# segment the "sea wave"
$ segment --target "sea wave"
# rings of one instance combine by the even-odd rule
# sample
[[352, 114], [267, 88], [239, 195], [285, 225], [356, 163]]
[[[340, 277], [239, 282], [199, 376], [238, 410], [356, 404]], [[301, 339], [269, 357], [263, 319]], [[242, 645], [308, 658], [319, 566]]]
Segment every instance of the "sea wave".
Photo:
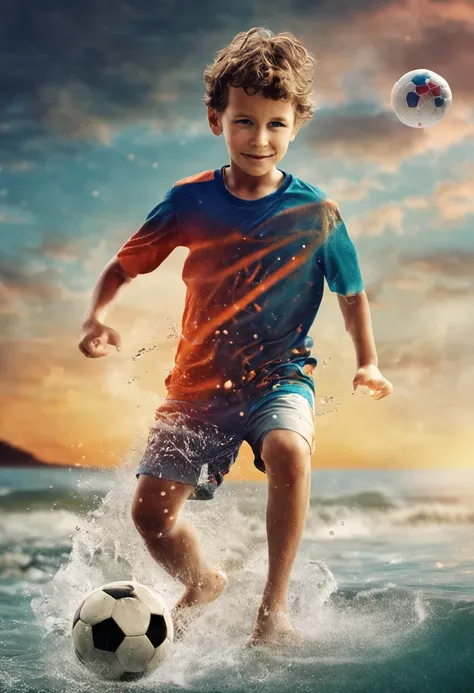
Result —
[[102, 499], [105, 495], [106, 491], [88, 490], [78, 491], [66, 488], [53, 487], [45, 489], [36, 490], [2, 489], [4, 493], [0, 492], [0, 512], [9, 513], [29, 511], [54, 510], [68, 510], [74, 512], [86, 512], [99, 506]]
[[391, 498], [379, 492], [373, 492], [338, 497], [331, 499], [312, 499], [308, 520], [315, 527], [323, 525], [330, 527], [337, 525], [341, 536], [341, 530], [347, 523], [370, 532], [401, 528], [416, 528], [424, 526], [449, 526], [474, 524], [474, 507], [469, 503], [453, 498]]
[[[153, 691], [186, 690], [194, 692], [223, 691], [230, 693], [281, 693], [296, 686], [303, 693], [318, 690], [328, 693], [391, 693], [397, 691], [468, 691], [472, 679], [471, 648], [468, 634], [474, 614], [474, 605], [471, 601], [430, 598], [419, 589], [401, 589], [391, 585], [373, 589], [337, 589], [330, 571], [315, 570], [314, 580], [294, 585], [296, 599], [290, 603], [291, 618], [303, 640], [296, 648], [247, 648], [246, 644], [258, 604], [259, 592], [252, 572], [243, 573], [241, 581], [233, 581], [218, 602], [208, 607], [181, 641], [175, 642], [169, 658], [147, 679], [133, 687], [141, 693]], [[48, 674], [47, 690], [56, 693], [66, 688], [74, 693], [94, 690], [97, 683], [74, 660], [69, 639], [72, 605], [64, 598], [59, 613], [56, 592], [50, 600], [45, 596], [34, 601], [33, 608], [45, 631], [41, 666]], [[113, 686], [101, 681], [101, 690], [112, 693]], [[131, 693], [132, 688], [125, 685], [124, 690]], [[19, 690], [12, 685], [7, 691]]]

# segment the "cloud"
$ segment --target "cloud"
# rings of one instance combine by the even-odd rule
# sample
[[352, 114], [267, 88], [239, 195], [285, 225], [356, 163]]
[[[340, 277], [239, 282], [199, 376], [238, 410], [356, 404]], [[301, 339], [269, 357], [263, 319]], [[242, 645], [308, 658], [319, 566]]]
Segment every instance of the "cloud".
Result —
[[365, 110], [364, 105], [349, 104], [342, 107], [318, 112], [313, 122], [314, 126], [311, 133], [310, 142], [319, 154], [348, 158], [352, 157], [377, 161], [398, 161], [402, 156], [414, 151], [419, 134], [417, 130], [401, 127], [394, 114], [384, 112], [375, 113]]
[[414, 256], [402, 255], [399, 262], [406, 268], [413, 271], [418, 271], [426, 275], [437, 278], [441, 276], [451, 279], [468, 279], [474, 282], [474, 251], [452, 248], [438, 252], [431, 252], [424, 255], [418, 255]]
[[443, 219], [450, 221], [458, 221], [465, 218], [468, 215], [474, 215], [474, 175], [466, 180], [454, 182], [442, 182], [437, 184], [435, 189], [434, 198], [438, 211]]
[[[415, 3], [407, 1], [379, 3], [370, 7], [355, 2], [349, 28], [345, 17], [338, 19], [337, 13], [299, 20], [310, 48], [320, 56], [320, 64], [316, 74], [315, 93], [320, 107], [308, 129], [308, 137], [318, 156], [341, 157], [343, 161], [376, 162], [386, 171], [397, 171], [400, 163], [429, 152], [438, 154], [464, 141], [474, 141], [474, 124], [472, 120], [472, 110], [474, 103], [474, 77], [466, 56], [471, 50], [474, 21], [474, 5], [466, 0], [454, 0], [446, 5], [433, 0], [419, 0]], [[391, 111], [390, 96], [394, 82], [405, 73], [416, 68], [432, 69], [447, 79], [453, 91], [453, 104], [447, 116], [433, 128], [420, 130], [402, 125]], [[346, 6], [345, 2], [335, 4], [334, 9]]]
[[57, 271], [50, 269], [42, 269], [38, 271], [32, 271], [27, 274], [21, 271], [21, 269], [10, 264], [2, 260], [0, 263], [0, 282], [5, 296], [9, 296], [25, 302], [31, 302], [40, 304], [55, 301], [63, 295], [64, 289], [62, 282], [60, 280], [60, 275]]
[[203, 69], [215, 52], [247, 23], [256, 17], [253, 0], [241, 0], [238, 10], [216, 11], [215, 0], [204, 0], [198, 5], [192, 0], [182, 0], [178, 13], [172, 3], [143, 2], [139, 5], [122, 1], [115, 4], [112, 12], [91, 0], [86, 0], [79, 6], [54, 0], [45, 7], [30, 3], [20, 7], [13, 9], [0, 29], [0, 34], [4, 57], [0, 105], [4, 134], [0, 141], [3, 162], [15, 162], [20, 155], [32, 165], [53, 146], [56, 153], [70, 156], [77, 148], [79, 139], [98, 142], [108, 146], [114, 129], [141, 122], [159, 122], [164, 129], [176, 129], [176, 116], [202, 112]]
[[396, 202], [388, 202], [370, 209], [366, 212], [358, 216], [352, 217], [348, 217], [348, 223], [350, 227], [350, 234], [354, 239], [359, 238], [366, 238], [378, 236], [384, 233], [393, 233], [400, 236], [406, 234], [406, 217], [407, 211], [415, 211], [428, 208], [430, 203], [424, 198], [412, 196]]
[[[317, 86], [322, 83], [325, 96], [330, 96], [329, 86], [335, 88], [335, 100], [339, 100], [339, 86], [343, 86], [346, 93], [354, 101], [359, 93], [362, 100], [377, 101], [380, 105], [389, 106], [392, 86], [398, 78], [408, 71], [419, 68], [428, 68], [440, 74], [448, 81], [457, 100], [473, 105], [474, 79], [469, 61], [464, 58], [471, 51], [474, 22], [474, 7], [470, 0], [452, 0], [448, 3], [443, 3], [438, 0], [407, 0], [372, 3], [353, 3], [349, 24], [345, 15], [339, 17], [337, 11], [347, 7], [348, 3], [341, 0], [333, 5], [335, 12], [321, 14], [308, 10], [309, 16], [300, 19], [300, 24], [309, 44], [321, 58], [317, 81]], [[311, 3], [302, 2], [306, 7]]]
[[24, 249], [41, 257], [55, 260], [59, 260], [63, 262], [68, 263], [75, 261], [81, 253], [85, 253], [85, 242], [61, 236], [58, 233], [45, 231], [45, 234], [41, 242], [36, 246], [24, 246]]
[[[355, 239], [373, 237], [389, 232], [402, 235], [408, 230], [413, 230], [409, 217], [410, 213], [415, 213], [421, 210], [431, 211], [436, 209], [437, 217], [432, 223], [432, 228], [438, 228], [452, 230], [454, 224], [466, 220], [467, 216], [474, 214], [474, 200], [472, 192], [474, 188], [474, 177], [470, 175], [465, 179], [449, 182], [437, 182], [430, 196], [412, 196], [396, 201], [388, 201], [357, 216], [348, 216], [351, 236]], [[360, 188], [360, 195], [358, 195], [358, 183], [337, 179], [330, 183], [331, 193], [336, 199], [345, 199], [358, 201], [367, 197], [371, 190], [383, 190], [383, 186], [372, 179], [368, 182], [361, 179]], [[443, 221], [450, 222], [444, 225]]]
[[[392, 457], [402, 465], [415, 421], [423, 418], [431, 430], [443, 420], [446, 406], [453, 421], [469, 409], [470, 395], [464, 377], [472, 372], [472, 259], [468, 253], [446, 251], [415, 256], [396, 252], [411, 215], [426, 209], [451, 223], [472, 212], [469, 190], [472, 180], [438, 184], [431, 199], [413, 195], [399, 202], [390, 201], [380, 179], [361, 173], [367, 163], [392, 172], [403, 162], [428, 152], [433, 167], [441, 153], [472, 138], [472, 80], [465, 54], [455, 44], [467, 51], [471, 12], [469, 5], [459, 0], [444, 4], [419, 0], [415, 22], [407, 2], [277, 0], [270, 6], [250, 0], [225, 7], [210, 0], [183, 0], [177, 13], [172, 3], [115, 3], [113, 12], [89, 0], [80, 7], [55, 0], [46, 7], [26, 4], [11, 9], [11, 24], [0, 27], [5, 58], [0, 103], [0, 154], [3, 168], [17, 177], [42, 163], [49, 165], [36, 190], [24, 188], [20, 192], [39, 213], [32, 219], [23, 210], [11, 212], [29, 227], [21, 238], [22, 261], [4, 255], [0, 267], [3, 290], [0, 366], [9, 394], [2, 404], [2, 434], [48, 459], [82, 461], [76, 443], [84, 441], [87, 462], [98, 464], [130, 446], [132, 439], [142, 436], [164, 392], [163, 381], [174, 360], [185, 290], [179, 278], [185, 249], [175, 252], [153, 277], [137, 279], [121, 293], [105, 320], [122, 334], [123, 350], [97, 362], [83, 358], [77, 348], [82, 318], [91, 297], [93, 280], [110, 256], [132, 232], [111, 197], [123, 190], [122, 208], [139, 204], [127, 184], [133, 164], [120, 168], [128, 152], [149, 151], [173, 131], [184, 140], [208, 130], [204, 120], [202, 70], [216, 52], [239, 31], [265, 23], [275, 31], [290, 30], [305, 39], [320, 60], [314, 91], [321, 109], [304, 131], [317, 155], [334, 161], [338, 176], [327, 187], [334, 199], [357, 203], [377, 195], [377, 207], [350, 221], [351, 236], [375, 238], [387, 233], [391, 249], [368, 261], [368, 297], [381, 308], [374, 312], [381, 359], [396, 376], [396, 398], [379, 404], [349, 396], [355, 353], [338, 315], [323, 307], [315, 327], [318, 356], [332, 355], [332, 367], [318, 373], [319, 392], [347, 392], [345, 403], [323, 445], [329, 465], [341, 462], [337, 454], [341, 429], [355, 436], [345, 457], [361, 464], [380, 464], [380, 439], [369, 431], [384, 431], [384, 444], [396, 451]], [[403, 126], [387, 108], [392, 84], [402, 73], [417, 66], [434, 68], [448, 79], [454, 91], [453, 109], [436, 128], [420, 132]], [[115, 138], [123, 127], [145, 125], [141, 132], [119, 141]], [[190, 167], [200, 158], [200, 151], [187, 148], [180, 154]], [[64, 181], [54, 166], [75, 157]], [[175, 164], [156, 153], [163, 178]], [[352, 182], [340, 175], [348, 161], [359, 181]], [[101, 151], [103, 158], [88, 159], [87, 143]], [[314, 151], [308, 149], [302, 163], [314, 167]], [[141, 347], [147, 349], [140, 361], [131, 359]], [[368, 426], [366, 414], [374, 403], [376, 411]], [[110, 170], [110, 183], [97, 183]], [[90, 193], [101, 191], [92, 207]], [[451, 387], [462, 395], [451, 401]], [[155, 178], [146, 190], [154, 196]], [[96, 223], [101, 233], [89, 235]], [[448, 435], [443, 450], [450, 448]]]
[[[414, 8], [410, 3], [366, 0], [353, 4], [346, 0], [316, 2], [275, 0], [271, 12], [250, 0], [243, 0], [233, 9], [216, 12], [216, 0], [202, 0], [198, 7], [193, 0], [182, 0], [178, 14], [170, 3], [142, 2], [140, 7], [119, 1], [111, 14], [91, 0], [86, 0], [79, 8], [54, 0], [47, 7], [31, 4], [22, 7], [21, 31], [14, 10], [0, 32], [5, 58], [0, 104], [4, 134], [0, 141], [3, 162], [15, 166], [20, 155], [27, 168], [33, 167], [53, 149], [57, 154], [69, 157], [86, 142], [111, 146], [115, 130], [144, 122], [160, 130], [179, 129], [202, 116], [203, 69], [213, 58], [214, 54], [239, 31], [264, 23], [276, 31], [289, 30], [304, 39], [320, 61], [315, 84], [316, 100], [343, 107], [342, 113], [322, 113], [314, 122], [314, 142], [326, 153], [342, 153], [346, 156], [392, 162], [411, 153], [418, 153], [415, 134], [397, 125], [389, 113], [355, 114], [346, 112], [349, 101], [373, 101], [386, 108], [392, 83], [406, 70], [425, 62], [448, 78], [459, 101], [472, 104], [473, 77], [464, 55], [469, 51], [474, 10], [466, 0], [452, 0], [448, 7], [433, 0], [419, 0]], [[471, 129], [460, 131], [450, 115], [453, 131], [445, 145], [473, 134]], [[341, 126], [350, 130], [347, 136], [340, 132]], [[458, 117], [466, 124], [465, 112]]]
[[[380, 26], [380, 21], [384, 20], [390, 24], [393, 29], [386, 32], [377, 47], [379, 73], [394, 74], [396, 70], [400, 75], [417, 68], [430, 68], [447, 79], [456, 100], [473, 105], [474, 97], [474, 76], [469, 62], [466, 58], [472, 50], [474, 23], [474, 6], [470, 0], [452, 0], [448, 3], [437, 0], [417, 0], [416, 5], [412, 3], [396, 3], [385, 7], [374, 21], [374, 27], [368, 26], [369, 30]], [[400, 38], [405, 38], [402, 51], [400, 49]]]
[[[465, 324], [464, 312], [474, 293], [474, 253], [467, 250], [449, 248], [441, 251], [412, 254], [395, 250], [390, 257], [384, 252], [375, 254], [368, 264], [369, 268], [380, 268], [380, 270], [369, 284], [368, 292], [370, 302], [375, 301], [377, 306], [381, 306], [381, 295], [392, 296], [394, 289], [405, 294], [409, 298], [415, 294], [422, 297], [422, 305], [426, 307], [440, 306], [446, 302], [446, 310], [453, 315], [458, 311], [458, 321], [460, 325]], [[403, 296], [397, 295], [392, 301], [399, 316], [393, 319], [394, 324], [403, 324], [405, 310], [410, 308]], [[420, 298], [414, 298], [411, 305], [411, 310], [415, 310], [419, 304]]]
[[420, 340], [416, 342], [410, 341], [409, 345], [401, 342], [395, 343], [389, 343], [379, 342], [378, 347], [379, 357], [383, 362], [385, 367], [395, 371], [402, 370], [410, 370], [415, 372], [417, 381], [419, 381], [425, 376], [434, 375], [438, 372], [440, 368], [445, 366], [448, 358], [450, 362], [454, 362], [464, 353], [462, 349], [448, 353], [442, 344], [427, 340]]
[[[388, 201], [359, 215], [351, 215], [347, 217], [350, 233], [353, 238], [366, 238], [378, 236], [387, 233], [402, 235], [414, 229], [409, 215], [425, 209], [428, 213], [432, 210], [438, 211], [438, 217], [431, 224], [433, 228], [452, 230], [455, 223], [466, 220], [466, 216], [474, 214], [474, 205], [472, 191], [474, 187], [474, 177], [455, 182], [438, 182], [430, 196], [412, 196], [396, 201]], [[364, 197], [367, 193], [369, 188], [362, 180], [361, 185]], [[344, 188], [339, 182], [339, 190], [344, 200]], [[451, 258], [458, 258], [458, 251], [454, 250]], [[353, 188], [357, 193], [357, 184], [353, 183], [349, 190]], [[444, 225], [443, 220], [450, 223]], [[338, 188], [336, 180], [335, 191]], [[331, 196], [334, 191], [331, 186]], [[370, 186], [373, 190], [377, 186]], [[467, 258], [471, 257], [468, 252]]]
[[315, 149], [317, 156], [340, 157], [344, 160], [353, 159], [378, 163], [386, 171], [395, 172], [401, 162], [431, 151], [438, 155], [442, 152], [468, 138], [474, 138], [474, 125], [467, 121], [468, 114], [450, 114], [433, 128], [420, 130], [402, 125], [392, 112], [374, 112], [373, 107], [362, 104], [350, 103], [333, 109], [323, 110], [315, 114], [311, 130], [308, 135], [309, 144]]
[[9, 213], [0, 213], [0, 224], [23, 224], [28, 220], [24, 217], [18, 216], [7, 214]]
[[372, 191], [380, 191], [384, 189], [384, 185], [379, 181], [373, 178], [367, 176], [356, 181], [340, 177], [332, 178], [328, 181], [327, 187], [330, 192], [330, 196], [337, 201], [342, 201], [359, 202], [367, 198]]
[[395, 203], [387, 203], [362, 215], [354, 220], [350, 224], [352, 238], [378, 236], [385, 232], [391, 232], [400, 235], [404, 235], [404, 218], [405, 214], [402, 205]]
[[54, 87], [46, 86], [41, 90], [40, 99], [43, 109], [43, 117], [49, 128], [57, 135], [83, 140], [94, 140], [106, 146], [110, 146], [112, 142], [112, 126], [103, 119], [87, 111], [87, 104], [91, 103], [91, 96], [89, 88], [85, 85], [72, 83], [64, 87]]

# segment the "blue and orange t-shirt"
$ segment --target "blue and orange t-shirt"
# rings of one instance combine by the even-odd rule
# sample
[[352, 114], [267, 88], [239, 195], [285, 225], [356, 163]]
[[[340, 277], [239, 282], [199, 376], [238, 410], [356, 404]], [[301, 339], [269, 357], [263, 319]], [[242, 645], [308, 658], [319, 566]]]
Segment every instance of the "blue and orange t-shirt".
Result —
[[221, 169], [206, 171], [176, 183], [150, 213], [142, 227], [125, 243], [118, 254], [122, 268], [131, 277], [154, 271], [178, 245], [189, 249], [182, 275], [187, 288], [181, 335], [173, 369], [166, 381], [169, 398], [196, 401], [203, 401], [237, 392], [253, 391], [271, 375], [273, 379], [293, 364], [317, 363], [310, 353], [313, 342], [308, 333], [319, 309], [323, 294], [325, 277], [331, 291], [344, 295], [358, 294], [364, 288], [355, 249], [336, 207], [320, 189], [288, 173], [279, 188], [267, 196], [254, 200], [246, 200], [235, 196], [226, 187]]

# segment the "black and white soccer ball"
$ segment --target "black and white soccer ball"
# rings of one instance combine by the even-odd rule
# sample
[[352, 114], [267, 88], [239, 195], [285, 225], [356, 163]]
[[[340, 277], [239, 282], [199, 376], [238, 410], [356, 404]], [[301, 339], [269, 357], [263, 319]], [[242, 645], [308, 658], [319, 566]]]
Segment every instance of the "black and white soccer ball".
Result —
[[114, 680], [131, 681], [148, 674], [161, 664], [165, 657], [173, 639], [173, 626], [170, 614], [161, 596], [149, 588], [139, 583], [128, 581], [121, 581], [107, 584], [95, 589], [85, 597], [74, 615], [72, 627], [72, 637], [76, 655], [80, 662], [101, 678]]

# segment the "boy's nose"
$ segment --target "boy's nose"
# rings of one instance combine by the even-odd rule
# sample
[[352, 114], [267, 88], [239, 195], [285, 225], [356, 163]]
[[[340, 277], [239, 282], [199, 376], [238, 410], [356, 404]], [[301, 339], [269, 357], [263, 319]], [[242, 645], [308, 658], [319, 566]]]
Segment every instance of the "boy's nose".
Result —
[[263, 149], [267, 147], [268, 143], [268, 138], [266, 132], [257, 132], [251, 140], [251, 146], [259, 149]]

